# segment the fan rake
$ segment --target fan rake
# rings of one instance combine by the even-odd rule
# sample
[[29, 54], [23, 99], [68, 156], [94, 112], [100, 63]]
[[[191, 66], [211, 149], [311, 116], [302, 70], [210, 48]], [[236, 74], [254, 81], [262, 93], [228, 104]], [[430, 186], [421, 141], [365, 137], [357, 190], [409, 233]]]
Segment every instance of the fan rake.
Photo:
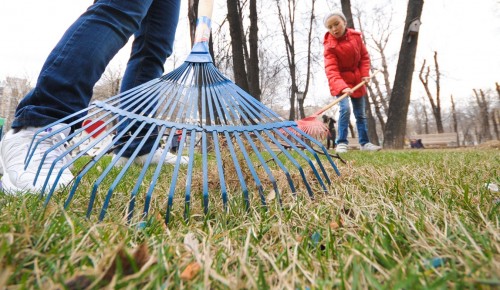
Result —
[[[110, 143], [81, 167], [72, 183], [62, 190], [67, 193], [64, 206], [69, 206], [86, 175], [96, 170], [100, 173], [92, 182], [86, 214], [90, 217], [97, 200], [101, 207], [99, 221], [103, 220], [117, 188], [125, 181], [130, 182], [130, 170], [146, 140], [155, 139], [154, 145], [136, 178], [128, 200], [127, 219], [131, 221], [138, 196], [145, 199], [141, 219], [147, 216], [154, 195], [166, 194], [165, 223], [169, 222], [175, 197], [184, 196], [184, 217], [189, 217], [192, 196], [201, 201], [204, 213], [209, 211], [209, 194], [220, 194], [225, 211], [234, 193], [241, 193], [246, 208], [250, 207], [251, 195], [256, 193], [263, 206], [267, 206], [266, 195], [273, 191], [281, 205], [281, 194], [277, 179], [278, 174], [283, 176], [291, 193], [296, 196], [298, 184], [303, 185], [310, 197], [319, 191], [327, 192], [327, 185], [332, 184], [328, 174], [333, 169], [336, 174], [341, 175], [326, 148], [318, 141], [301, 130], [294, 121], [285, 120], [234, 84], [215, 67], [208, 50], [213, 0], [200, 1], [195, 43], [190, 54], [182, 65], [168, 74], [103, 101], [95, 101], [87, 108], [40, 129], [36, 134], [56, 125], [60, 128], [31, 144], [26, 160], [27, 165], [39, 143], [68, 128], [73, 128], [72, 133], [64, 140], [52, 146], [45, 154], [39, 167], [39, 171], [48, 153], [66, 143], [84, 130], [92, 126], [97, 130], [105, 129], [116, 134]], [[64, 153], [52, 162], [51, 172], [58, 161], [64, 163], [57, 177], [108, 135], [101, 134], [89, 143], [90, 134], [67, 146]], [[162, 172], [162, 163], [152, 166], [151, 161], [154, 153], [159, 147], [164, 146], [163, 159], [171, 148], [173, 138], [180, 138], [176, 162], [169, 172], [169, 184], [165, 194], [155, 191]], [[50, 185], [47, 177], [40, 194], [47, 205], [54, 193], [57, 179]], [[123, 167], [116, 167], [117, 160], [128, 150], [133, 149], [133, 153]], [[108, 163], [101, 162], [108, 152], [113, 152], [117, 155]], [[186, 165], [181, 164], [181, 153], [187, 154], [189, 161]], [[79, 127], [87, 119], [94, 120]], [[320, 158], [319, 153], [323, 153], [327, 158]], [[183, 186], [177, 183], [183, 179]], [[239, 189], [232, 184], [236, 181]], [[103, 190], [104, 183], [109, 187]], [[132, 145], [134, 140], [139, 144]]]

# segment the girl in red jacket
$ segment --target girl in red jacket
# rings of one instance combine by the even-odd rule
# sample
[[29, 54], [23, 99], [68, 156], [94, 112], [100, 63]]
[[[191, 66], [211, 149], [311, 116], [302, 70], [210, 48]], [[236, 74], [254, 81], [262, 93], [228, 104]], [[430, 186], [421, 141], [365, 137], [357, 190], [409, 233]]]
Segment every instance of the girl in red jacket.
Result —
[[342, 12], [338, 11], [327, 14], [324, 20], [324, 24], [328, 31], [324, 37], [324, 53], [325, 69], [329, 84], [330, 92], [332, 96], [339, 96], [346, 93], [351, 97], [342, 100], [339, 104], [338, 135], [336, 141], [336, 153], [345, 153], [348, 149], [348, 128], [351, 111], [349, 103], [349, 98], [351, 100], [353, 111], [356, 121], [360, 150], [377, 151], [382, 148], [371, 143], [370, 144], [367, 132], [367, 121], [365, 113], [365, 103], [366, 87], [364, 86], [353, 92], [351, 88], [362, 81], [369, 82], [370, 59], [366, 48], [361, 38], [361, 33], [346, 27], [346, 18]]

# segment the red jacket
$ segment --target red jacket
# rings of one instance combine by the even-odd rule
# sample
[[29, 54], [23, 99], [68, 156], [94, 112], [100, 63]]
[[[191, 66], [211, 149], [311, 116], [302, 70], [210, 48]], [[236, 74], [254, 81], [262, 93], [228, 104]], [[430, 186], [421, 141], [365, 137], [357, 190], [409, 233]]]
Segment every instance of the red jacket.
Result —
[[[331, 95], [336, 96], [341, 95], [344, 89], [353, 87], [362, 81], [362, 77], [369, 77], [370, 69], [370, 58], [366, 48], [361, 37], [361, 33], [352, 29], [347, 29], [346, 33], [339, 40], [328, 32], [324, 35], [324, 53], [325, 71], [328, 79]], [[354, 92], [350, 97], [358, 98], [366, 95], [366, 87], [364, 86]]]

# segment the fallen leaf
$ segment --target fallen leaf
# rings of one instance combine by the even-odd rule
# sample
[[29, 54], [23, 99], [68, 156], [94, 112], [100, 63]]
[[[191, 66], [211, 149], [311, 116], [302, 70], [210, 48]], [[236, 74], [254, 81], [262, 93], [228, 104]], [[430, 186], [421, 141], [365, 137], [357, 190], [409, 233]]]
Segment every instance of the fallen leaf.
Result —
[[187, 281], [191, 280], [199, 273], [201, 269], [201, 265], [197, 262], [192, 262], [187, 266], [181, 274], [180, 277], [182, 280]]
[[121, 273], [125, 276], [133, 274], [140, 270], [146, 263], [150, 257], [148, 249], [146, 244], [142, 243], [137, 247], [131, 256], [124, 248], [119, 249], [112, 263], [107, 270], [105, 274], [103, 280], [110, 281], [116, 273], [117, 268], [121, 269]]
[[331, 222], [330, 224], [330, 228], [333, 230], [335, 230], [339, 228], [341, 226], [336, 222]]
[[168, 230], [167, 225], [166, 225], [164, 217], [159, 213], [157, 213], [156, 218], [162, 226], [162, 228], [166, 231]]

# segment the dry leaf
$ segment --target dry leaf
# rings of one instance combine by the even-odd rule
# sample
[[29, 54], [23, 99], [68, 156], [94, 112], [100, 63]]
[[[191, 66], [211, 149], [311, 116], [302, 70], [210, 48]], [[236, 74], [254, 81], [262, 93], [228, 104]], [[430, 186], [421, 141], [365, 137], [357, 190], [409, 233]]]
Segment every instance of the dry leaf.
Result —
[[182, 280], [187, 281], [191, 280], [199, 273], [201, 269], [201, 265], [197, 262], [192, 262], [187, 266], [181, 274], [180, 277]]
[[128, 253], [122, 248], [118, 251], [111, 265], [106, 272], [103, 279], [109, 281], [110, 281], [116, 273], [116, 268], [120, 267], [124, 276], [130, 275], [136, 272], [144, 266], [150, 257], [148, 249], [146, 244], [143, 243], [137, 247], [132, 256]]
[[331, 222], [330, 224], [330, 228], [333, 230], [335, 230], [339, 228], [341, 226], [336, 222]]
[[168, 230], [167, 225], [166, 225], [164, 217], [159, 213], [157, 213], [156, 218], [160, 223], [161, 224], [163, 229], [166, 231]]

